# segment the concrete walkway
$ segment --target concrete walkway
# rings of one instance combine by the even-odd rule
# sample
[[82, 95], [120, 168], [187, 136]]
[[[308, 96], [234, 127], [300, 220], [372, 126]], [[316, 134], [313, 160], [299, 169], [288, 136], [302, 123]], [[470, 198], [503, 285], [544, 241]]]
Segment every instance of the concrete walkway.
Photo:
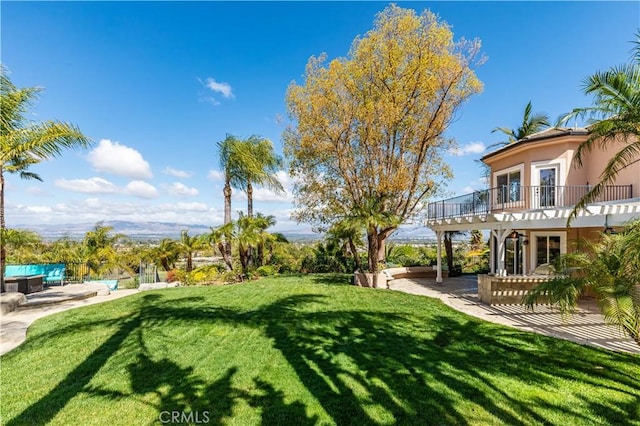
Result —
[[594, 300], [585, 300], [581, 302], [576, 314], [563, 320], [557, 309], [543, 305], [537, 306], [534, 311], [527, 311], [523, 305], [487, 305], [479, 301], [477, 293], [477, 279], [474, 275], [445, 279], [443, 285], [436, 285], [435, 280], [426, 278], [400, 279], [389, 281], [390, 289], [439, 299], [444, 303], [459, 311], [488, 321], [554, 337], [610, 350], [640, 354], [640, 347], [632, 340], [624, 336], [617, 327], [606, 324]]
[[28, 327], [37, 319], [62, 311], [112, 300], [127, 296], [138, 292], [138, 290], [125, 289], [109, 292], [104, 290], [106, 286], [99, 284], [70, 284], [60, 287], [49, 287], [45, 291], [27, 295], [27, 303], [19, 306], [18, 310], [4, 314], [0, 318], [0, 356], [19, 346], [25, 340]]

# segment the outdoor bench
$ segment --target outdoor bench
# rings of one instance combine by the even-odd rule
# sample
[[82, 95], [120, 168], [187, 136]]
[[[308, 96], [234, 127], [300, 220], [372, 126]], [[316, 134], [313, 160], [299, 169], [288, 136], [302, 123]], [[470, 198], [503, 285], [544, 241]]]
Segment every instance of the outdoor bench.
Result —
[[60, 263], [58, 264], [37, 264], [15, 265], [7, 265], [5, 271], [5, 277], [18, 277], [43, 276], [42, 281], [46, 284], [58, 284], [63, 285], [65, 276], [66, 268], [65, 264]]

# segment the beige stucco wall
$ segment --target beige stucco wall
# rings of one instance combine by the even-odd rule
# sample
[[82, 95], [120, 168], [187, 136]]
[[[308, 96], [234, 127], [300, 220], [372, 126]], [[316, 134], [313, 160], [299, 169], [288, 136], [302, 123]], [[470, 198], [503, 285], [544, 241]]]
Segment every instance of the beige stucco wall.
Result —
[[[523, 168], [522, 186], [531, 186], [532, 164], [545, 161], [557, 161], [564, 164], [563, 176], [557, 184], [568, 186], [594, 184], [598, 183], [601, 174], [607, 163], [622, 146], [621, 143], [610, 144], [605, 152], [596, 146], [593, 150], [584, 154], [582, 167], [576, 167], [573, 157], [580, 144], [587, 140], [588, 135], [569, 135], [549, 139], [522, 143], [506, 151], [485, 160], [492, 170], [491, 180], [488, 186], [493, 187], [495, 183], [494, 178], [494, 173], [503, 170], [522, 164]], [[640, 197], [640, 161], [619, 172], [616, 185], [632, 185], [632, 197]]]
[[[585, 155], [584, 162], [585, 178], [591, 185], [600, 181], [600, 175], [605, 168], [610, 159], [624, 146], [621, 142], [610, 145], [609, 149], [605, 151], [596, 148]], [[616, 185], [632, 185], [633, 197], [640, 197], [640, 161], [639, 161], [620, 171], [616, 180]]]

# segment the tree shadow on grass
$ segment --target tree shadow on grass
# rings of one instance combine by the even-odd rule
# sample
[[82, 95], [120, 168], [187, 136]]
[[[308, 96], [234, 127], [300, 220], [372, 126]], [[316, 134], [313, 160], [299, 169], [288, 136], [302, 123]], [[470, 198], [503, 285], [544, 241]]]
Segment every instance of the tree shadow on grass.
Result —
[[[271, 383], [261, 377], [253, 377], [253, 389], [234, 387], [235, 374], [248, 366], [230, 365], [213, 380], [196, 375], [192, 366], [182, 366], [161, 354], [154, 353], [146, 346], [142, 329], [151, 334], [162, 327], [183, 326], [195, 327], [211, 323], [254, 328], [270, 338], [304, 387], [318, 403], [328, 418], [338, 424], [422, 423], [427, 419], [430, 423], [462, 425], [481, 422], [512, 424], [550, 423], [549, 415], [565, 419], [568, 423], [589, 422], [589, 417], [563, 406], [508, 392], [493, 378], [508, 377], [522, 386], [552, 389], [557, 378], [598, 386], [606, 382], [609, 390], [628, 396], [626, 403], [611, 399], [594, 402], [584, 396], [584, 403], [610, 424], [624, 424], [637, 421], [640, 414], [629, 409], [640, 402], [640, 378], [617, 371], [615, 365], [623, 355], [583, 349], [576, 345], [489, 324], [473, 319], [461, 320], [459, 315], [432, 314], [424, 324], [407, 314], [353, 309], [331, 310], [317, 308], [328, 302], [325, 295], [301, 295], [285, 297], [251, 311], [212, 306], [193, 306], [189, 300], [176, 299], [166, 300], [158, 295], [142, 298], [138, 314], [122, 322], [116, 332], [73, 370], [52, 391], [11, 420], [6, 425], [46, 423], [62, 410], [68, 401], [80, 392], [120, 399], [155, 395], [153, 407], [156, 411], [209, 411], [211, 423], [219, 423], [233, 415], [233, 407], [242, 401], [259, 410], [263, 424], [317, 423], [323, 419], [307, 413], [307, 406], [299, 399], [287, 402], [280, 383]], [[89, 386], [92, 377], [130, 336], [136, 338], [137, 359], [128, 366], [132, 395]], [[551, 349], [540, 352], [541, 338]], [[476, 410], [479, 417], [469, 418], [468, 413]], [[475, 408], [463, 410], [462, 403]], [[630, 364], [638, 361], [629, 357]]]
[[336, 273], [328, 273], [326, 274], [318, 274], [310, 275], [309, 277], [312, 282], [317, 284], [332, 285], [341, 285], [339, 286], [347, 285], [351, 285], [353, 282], [353, 275], [348, 274]]

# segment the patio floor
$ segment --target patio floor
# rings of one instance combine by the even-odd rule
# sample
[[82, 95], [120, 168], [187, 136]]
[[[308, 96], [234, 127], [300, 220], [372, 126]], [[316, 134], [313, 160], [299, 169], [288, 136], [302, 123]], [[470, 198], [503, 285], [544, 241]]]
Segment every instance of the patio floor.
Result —
[[437, 285], [434, 279], [422, 278], [389, 280], [390, 289], [398, 291], [437, 298], [457, 310], [488, 321], [579, 343], [615, 351], [627, 352], [640, 354], [640, 348], [633, 340], [626, 337], [614, 326], [606, 325], [594, 299], [583, 299], [575, 315], [563, 319], [558, 310], [546, 305], [537, 305], [534, 311], [527, 311], [523, 305], [487, 305], [478, 300], [476, 276], [465, 276], [445, 279], [442, 285]]

